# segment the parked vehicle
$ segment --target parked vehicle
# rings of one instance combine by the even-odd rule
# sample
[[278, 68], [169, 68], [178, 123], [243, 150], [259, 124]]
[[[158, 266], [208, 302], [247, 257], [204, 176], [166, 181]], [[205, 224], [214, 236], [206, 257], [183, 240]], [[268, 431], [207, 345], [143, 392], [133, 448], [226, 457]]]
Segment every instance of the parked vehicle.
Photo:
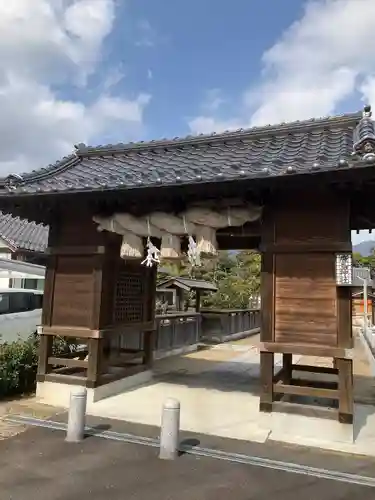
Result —
[[0, 343], [11, 342], [20, 338], [26, 340], [29, 336], [37, 331], [37, 326], [41, 324], [43, 294], [43, 290], [35, 290], [12, 288], [0, 288]]

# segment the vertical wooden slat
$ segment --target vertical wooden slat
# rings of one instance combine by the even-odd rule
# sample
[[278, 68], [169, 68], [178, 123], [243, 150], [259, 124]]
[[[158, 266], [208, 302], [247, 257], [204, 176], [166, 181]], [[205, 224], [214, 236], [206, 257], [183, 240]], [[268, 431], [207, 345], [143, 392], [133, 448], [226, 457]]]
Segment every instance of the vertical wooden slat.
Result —
[[336, 359], [336, 363], [338, 370], [338, 377], [339, 381], [338, 385], [339, 391], [339, 422], [343, 423], [352, 424], [353, 422], [353, 374], [352, 359]]
[[[261, 341], [274, 341], [274, 325], [275, 303], [275, 258], [273, 253], [265, 251], [261, 253]], [[261, 240], [262, 246], [272, 245], [275, 241], [276, 234], [275, 231], [275, 214], [272, 205], [267, 205], [264, 209], [261, 230]]]
[[50, 367], [48, 364], [48, 359], [52, 353], [52, 347], [53, 337], [49, 335], [45, 335], [41, 334], [40, 337], [39, 350], [38, 363], [38, 367], [37, 372], [38, 376], [43, 376], [49, 373]]
[[88, 358], [87, 381], [87, 387], [95, 387], [99, 379], [101, 372], [101, 365], [103, 346], [103, 339], [89, 339], [88, 344]]
[[48, 326], [52, 325], [53, 304], [54, 298], [54, 290], [56, 273], [57, 261], [58, 256], [54, 255], [48, 256], [44, 288], [43, 301], [42, 320], [42, 324]]
[[274, 308], [275, 304], [274, 295], [274, 255], [270, 253], [262, 253], [261, 272], [261, 341], [265, 342], [274, 341]]
[[289, 353], [284, 353], [282, 357], [283, 369], [283, 382], [286, 384], [290, 384], [292, 379], [292, 361], [293, 355]]
[[93, 269], [92, 278], [93, 282], [92, 284], [93, 290], [92, 299], [93, 297], [90, 324], [90, 328], [94, 330], [98, 329], [102, 326], [100, 323], [101, 315], [103, 283], [103, 273], [104, 255], [100, 254], [93, 257]]
[[273, 382], [274, 360], [274, 354], [271, 352], [260, 352], [260, 372], [261, 390], [260, 399], [259, 410], [263, 412], [272, 412], [273, 395]]
[[351, 348], [353, 343], [352, 338], [352, 315], [351, 292], [351, 287], [337, 287], [337, 330], [338, 346], [345, 348]]

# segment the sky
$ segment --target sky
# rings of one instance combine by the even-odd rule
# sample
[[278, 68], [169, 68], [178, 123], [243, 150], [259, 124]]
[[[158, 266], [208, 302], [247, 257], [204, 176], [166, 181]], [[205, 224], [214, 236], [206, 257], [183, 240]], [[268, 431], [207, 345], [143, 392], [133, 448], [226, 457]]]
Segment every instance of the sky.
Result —
[[[13, 172], [22, 172], [43, 167], [72, 152], [74, 144], [83, 143], [93, 145], [180, 136], [221, 131], [360, 110], [365, 103], [375, 104], [375, 0], [367, 0], [177, 0], [12, 0], [0, 2], [0, 176]], [[369, 238], [362, 232], [354, 241]]]

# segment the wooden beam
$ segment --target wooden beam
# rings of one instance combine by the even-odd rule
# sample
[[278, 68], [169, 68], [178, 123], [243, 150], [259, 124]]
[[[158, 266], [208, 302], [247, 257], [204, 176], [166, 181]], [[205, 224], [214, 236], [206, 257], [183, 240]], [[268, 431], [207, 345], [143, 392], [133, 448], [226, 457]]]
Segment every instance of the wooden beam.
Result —
[[57, 246], [55, 247], [50, 247], [46, 249], [46, 253], [52, 255], [73, 255], [71, 256], [80, 255], [86, 255], [105, 254], [105, 246]]
[[49, 357], [48, 361], [50, 365], [65, 366], [65, 367], [74, 368], [87, 368], [88, 366], [88, 362], [87, 360], [83, 360], [71, 358], [59, 357]]
[[274, 393], [280, 394], [284, 394], [304, 396], [308, 396], [322, 398], [339, 399], [339, 391], [334, 389], [329, 389], [313, 387], [293, 385], [281, 383], [276, 383], [273, 387]]
[[99, 330], [92, 330], [88, 328], [77, 327], [57, 326], [53, 326], [43, 325], [41, 328], [41, 332], [43, 335], [69, 337], [86, 339], [91, 338], [99, 338], [102, 336], [102, 332]]
[[289, 353], [299, 355], [307, 355], [321, 357], [327, 357], [348, 359], [352, 359], [355, 351], [351, 348], [346, 349], [337, 347], [329, 347], [306, 344], [292, 344], [268, 342], [261, 342], [259, 345], [259, 351], [278, 353]]
[[292, 366], [292, 370], [295, 371], [314, 373], [329, 374], [336, 375], [339, 373], [338, 372], [337, 368], [332, 367], [320, 366], [313, 366], [305, 365], [293, 364]]
[[275, 244], [261, 244], [259, 249], [261, 252], [280, 253], [304, 253], [306, 252], [319, 253], [352, 252], [352, 244], [349, 242], [327, 242], [321, 243], [323, 242], [308, 242], [310, 243], [301, 242], [290, 244], [279, 243]]

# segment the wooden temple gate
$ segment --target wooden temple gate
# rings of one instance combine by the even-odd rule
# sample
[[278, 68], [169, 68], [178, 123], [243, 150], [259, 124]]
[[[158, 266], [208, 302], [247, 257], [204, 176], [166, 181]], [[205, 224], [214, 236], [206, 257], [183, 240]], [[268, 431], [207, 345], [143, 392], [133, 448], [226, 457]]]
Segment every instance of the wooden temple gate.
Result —
[[[38, 375], [38, 384], [49, 382], [84, 384], [92, 388], [148, 370], [152, 366], [155, 324], [155, 266], [150, 268], [141, 265], [141, 260], [121, 258], [124, 233], [108, 226], [109, 230], [98, 231], [97, 219], [123, 212], [142, 219], [155, 210], [170, 214], [181, 214], [196, 204], [227, 212], [232, 205], [246, 208], [249, 204], [263, 208], [260, 219], [235, 225], [228, 214], [228, 227], [216, 227], [216, 239], [219, 249], [256, 249], [262, 253], [261, 307], [262, 313], [260, 358], [261, 368], [260, 410], [270, 412], [281, 395], [311, 396], [333, 399], [338, 402], [336, 411], [340, 422], [353, 422], [353, 379], [352, 366], [353, 348], [350, 287], [341, 286], [351, 280], [351, 230], [369, 228], [375, 224], [375, 211], [365, 203], [375, 185], [375, 131], [370, 109], [366, 107], [364, 112], [323, 119], [192, 138], [103, 146], [94, 148], [78, 145], [74, 154], [47, 168], [29, 174], [8, 176], [0, 185], [0, 210], [50, 225], [49, 260], [47, 268]], [[335, 387], [300, 384], [293, 377], [293, 354], [332, 358], [332, 369], [298, 365], [298, 370], [338, 375]], [[54, 357], [52, 339], [57, 336], [79, 339], [88, 345], [79, 360], [76, 355], [62, 358]], [[122, 349], [120, 337], [136, 330], [144, 337], [142, 350]], [[283, 368], [278, 374], [274, 373], [274, 353], [283, 353]]]

